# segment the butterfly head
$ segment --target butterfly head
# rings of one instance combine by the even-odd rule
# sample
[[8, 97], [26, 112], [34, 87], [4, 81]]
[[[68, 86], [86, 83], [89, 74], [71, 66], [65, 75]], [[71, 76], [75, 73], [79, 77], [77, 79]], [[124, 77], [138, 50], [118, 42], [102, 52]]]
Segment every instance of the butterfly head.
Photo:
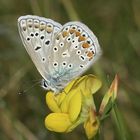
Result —
[[57, 94], [63, 89], [63, 85], [57, 83], [55, 84], [52, 83], [52, 80], [51, 82], [48, 80], [42, 79], [41, 83], [41, 87], [42, 87], [46, 90], [50, 90], [54, 92], [56, 94]]
[[44, 79], [42, 79], [41, 83], [41, 87], [42, 87], [46, 90], [50, 90], [51, 89], [50, 86], [49, 82]]

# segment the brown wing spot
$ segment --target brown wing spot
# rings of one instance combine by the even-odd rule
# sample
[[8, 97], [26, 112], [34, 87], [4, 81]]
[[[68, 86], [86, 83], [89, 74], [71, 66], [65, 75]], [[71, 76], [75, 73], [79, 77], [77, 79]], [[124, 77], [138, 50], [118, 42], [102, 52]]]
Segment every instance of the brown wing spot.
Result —
[[22, 27], [24, 31], [26, 31], [26, 27], [24, 26]]
[[89, 56], [89, 62], [93, 57], [94, 53], [90, 51], [88, 51], [87, 54], [88, 58]]
[[38, 29], [40, 29], [40, 31], [42, 31], [46, 28], [42, 26]]
[[32, 28], [30, 27], [32, 27], [32, 23], [29, 22], [28, 25], [28, 27]]
[[34, 21], [34, 26], [35, 28], [39, 28], [39, 21], [35, 20]]
[[39, 24], [35, 24], [35, 28], [39, 28]]
[[45, 26], [47, 26], [45, 24], [41, 24], [39, 29], [42, 31], [45, 30]]
[[93, 57], [92, 57], [88, 59], [90, 60], [88, 61], [91, 61]]
[[86, 38], [82, 36], [79, 36], [78, 42], [79, 41], [80, 42], [86, 40]]
[[38, 45], [35, 49], [36, 52], [38, 50], [42, 48], [39, 46]]
[[61, 34], [59, 33], [56, 38], [56, 40], [59, 40], [61, 38]]
[[63, 37], [65, 37], [69, 34], [68, 33], [67, 31], [63, 31], [62, 34]]
[[47, 28], [46, 30], [49, 34], [50, 32], [51, 34], [52, 30], [51, 28]]
[[76, 36], [76, 37], [81, 35], [81, 33], [77, 31], [75, 32]]
[[82, 46], [84, 48], [89, 48], [91, 46], [87, 43], [83, 43]]
[[71, 29], [69, 30], [70, 34], [72, 34], [77, 31], [75, 29]]
[[92, 57], [93, 55], [93, 53], [89, 51], [88, 50], [87, 55], [88, 57]]
[[53, 27], [49, 26], [47, 26], [46, 29], [47, 32], [50, 33], [53, 31]]

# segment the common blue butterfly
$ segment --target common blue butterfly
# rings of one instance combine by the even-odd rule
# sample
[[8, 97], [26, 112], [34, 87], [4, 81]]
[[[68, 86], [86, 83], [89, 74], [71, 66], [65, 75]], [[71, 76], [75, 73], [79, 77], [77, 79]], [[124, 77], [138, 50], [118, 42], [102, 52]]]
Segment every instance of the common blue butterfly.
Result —
[[18, 18], [18, 27], [21, 38], [24, 45], [27, 51], [39, 72], [43, 78], [42, 83], [42, 87], [48, 90], [51, 90], [57, 93], [63, 89], [70, 81], [79, 76], [84, 72], [100, 57], [101, 51], [98, 41], [96, 37], [93, 33], [87, 26], [80, 22], [75, 21], [66, 23], [62, 26], [61, 24], [54, 21], [50, 19], [37, 16], [29, 15], [25, 15], [27, 16], [22, 16]]

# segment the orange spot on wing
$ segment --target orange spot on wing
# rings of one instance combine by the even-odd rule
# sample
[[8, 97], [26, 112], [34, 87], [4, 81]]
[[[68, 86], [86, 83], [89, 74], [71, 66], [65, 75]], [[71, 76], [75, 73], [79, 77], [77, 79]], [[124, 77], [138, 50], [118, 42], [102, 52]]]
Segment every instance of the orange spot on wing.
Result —
[[87, 43], [83, 43], [82, 46], [84, 48], [89, 48], [91, 46]]
[[89, 51], [88, 53], [87, 51], [87, 56], [90, 57], [94, 56], [93, 55], [93, 53]]
[[73, 29], [71, 29], [68, 31], [72, 34], [77, 31]]
[[78, 42], [79, 40], [79, 42], [82, 41], [86, 40], [86, 38], [82, 36], [79, 36]]
[[63, 31], [62, 34], [63, 37], [65, 37], [69, 34], [68, 33], [67, 31]]
[[76, 37], [81, 35], [81, 33], [77, 31], [75, 32], [76, 36]]
[[94, 53], [90, 51], [88, 51], [87, 54], [88, 58], [89, 56], [89, 62], [93, 57]]

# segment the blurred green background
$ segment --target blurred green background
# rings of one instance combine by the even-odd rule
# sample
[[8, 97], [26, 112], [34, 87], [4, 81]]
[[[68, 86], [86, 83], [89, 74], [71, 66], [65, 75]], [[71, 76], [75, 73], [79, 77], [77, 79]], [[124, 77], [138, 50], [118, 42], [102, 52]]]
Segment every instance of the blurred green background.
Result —
[[70, 133], [66, 134], [60, 134], [48, 131], [44, 125], [44, 117], [50, 112], [45, 103], [45, 92], [38, 84], [25, 93], [19, 94], [20, 91], [25, 90], [29, 88], [41, 79], [41, 77], [25, 50], [22, 44], [17, 28], [17, 18], [20, 16], [30, 14], [47, 17], [59, 22], [63, 24], [69, 21], [78, 20], [86, 24], [97, 36], [103, 52], [102, 56], [87, 73], [92, 73], [98, 76], [103, 82], [103, 88], [97, 93], [95, 99], [98, 106], [100, 104], [103, 94], [109, 86], [116, 73], [118, 73], [120, 78], [119, 85], [119, 91], [117, 101], [118, 109], [118, 117], [122, 125], [118, 128], [117, 118], [111, 112], [111, 116], [104, 121], [101, 128], [101, 140], [140, 140], [140, 0], [107, 0], [109, 1], [101, 0], [26, 0], [22, 1], [16, 0], [0, 0], [0, 140], [71, 140], [69, 139], [78, 140], [76, 139], [87, 140], [82, 126], [80, 126]]

